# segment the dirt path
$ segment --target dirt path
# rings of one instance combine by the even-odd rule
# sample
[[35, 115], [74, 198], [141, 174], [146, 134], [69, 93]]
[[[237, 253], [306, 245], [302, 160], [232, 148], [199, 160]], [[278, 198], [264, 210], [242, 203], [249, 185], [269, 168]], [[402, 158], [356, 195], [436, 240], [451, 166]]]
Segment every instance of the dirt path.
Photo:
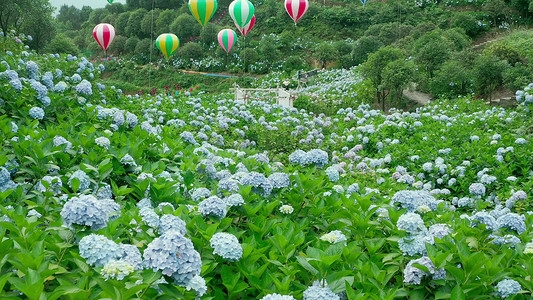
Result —
[[416, 91], [416, 85], [415, 83], [411, 83], [407, 89], [404, 89], [402, 93], [404, 97], [412, 101], [413, 101], [422, 106], [428, 104], [432, 99], [433, 101], [433, 96], [430, 94], [423, 93], [418, 91]]

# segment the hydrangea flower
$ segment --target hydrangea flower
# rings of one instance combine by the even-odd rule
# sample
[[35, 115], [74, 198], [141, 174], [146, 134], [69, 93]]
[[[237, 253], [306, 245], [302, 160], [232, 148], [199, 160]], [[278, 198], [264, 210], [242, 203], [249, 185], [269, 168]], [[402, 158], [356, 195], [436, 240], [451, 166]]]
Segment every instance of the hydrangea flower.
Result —
[[95, 139], [95, 143], [100, 146], [106, 149], [109, 149], [110, 144], [110, 140], [106, 137], [99, 137]]
[[195, 189], [192, 193], [190, 197], [194, 200], [193, 201], [197, 202], [203, 199], [207, 198], [211, 196], [211, 191], [208, 189], [204, 187], [203, 187]]
[[422, 219], [419, 214], [413, 213], [406, 213], [402, 215], [401, 215], [398, 220], [397, 222], [397, 226], [399, 230], [403, 230], [407, 232], [412, 234], [416, 234], [427, 230]]
[[62, 182], [60, 177], [54, 176], [49, 176], [47, 175], [42, 178], [36, 185], [35, 189], [40, 192], [43, 193], [47, 191], [47, 189], [42, 183], [43, 180], [49, 184], [48, 190], [54, 194], [58, 194], [61, 192]]
[[285, 188], [289, 186], [290, 185], [290, 181], [289, 174], [279, 172], [271, 174], [268, 178], [274, 189], [275, 188]]
[[228, 207], [236, 206], [240, 206], [244, 204], [244, 200], [241, 194], [233, 194], [223, 200], [225, 201], [225, 202]]
[[438, 204], [442, 202], [438, 200], [427, 191], [423, 190], [417, 191], [402, 190], [394, 194], [392, 198], [391, 205], [398, 203], [400, 204], [401, 208], [406, 208], [408, 212], [412, 212], [417, 211], [420, 207], [424, 205], [428, 206], [432, 210], [437, 209]]
[[31, 118], [41, 120], [44, 118], [45, 114], [43, 109], [39, 107], [33, 107], [29, 110], [29, 114]]
[[125, 261], [121, 260], [111, 260], [106, 263], [101, 271], [101, 275], [105, 278], [105, 280], [111, 279], [122, 280], [128, 275], [134, 271], [134, 267], [129, 263]]
[[80, 192], [84, 191], [90, 187], [91, 183], [89, 177], [85, 172], [81, 170], [78, 170], [73, 173], [69, 179], [68, 183], [71, 188], [73, 188], [72, 185], [72, 180], [74, 179], [78, 179], [80, 183], [78, 190]]
[[136, 246], [127, 244], [121, 244], [123, 243], [119, 244], [119, 250], [117, 255], [117, 259], [127, 262], [136, 270], [141, 270], [143, 269], [142, 260], [142, 256], [139, 250]]
[[484, 196], [486, 192], [486, 190], [485, 186], [481, 183], [473, 183], [469, 186], [469, 190], [470, 194], [477, 196]]
[[68, 141], [68, 140], [61, 136], [60, 135], [56, 135], [53, 139], [54, 148], [64, 144], [66, 145], [66, 150], [68, 150], [72, 148], [72, 143]]
[[284, 204], [286, 205], [282, 205], [279, 210], [280, 210], [281, 213], [286, 214], [293, 214], [291, 213], [295, 210], [294, 209], [291, 205]]
[[139, 209], [139, 214], [141, 217], [143, 222], [147, 225], [155, 229], [159, 228], [160, 224], [160, 220], [158, 215], [155, 212], [153, 208], [149, 207], [143, 207]]
[[326, 241], [330, 243], [334, 244], [345, 241], [347, 240], [346, 236], [339, 230], [335, 230], [321, 236], [320, 238], [322, 241]]
[[198, 208], [198, 210], [204, 217], [210, 215], [214, 216], [221, 219], [225, 217], [227, 212], [227, 207], [225, 202], [216, 196], [212, 196], [199, 203]]
[[293, 296], [287, 295], [282, 295], [274, 293], [275, 294], [269, 294], [260, 299], [261, 300], [296, 300]]
[[95, 267], [102, 267], [108, 262], [115, 259], [118, 255], [120, 251], [118, 246], [115, 242], [110, 240], [106, 237], [102, 235], [92, 234], [84, 237], [80, 240], [78, 247], [79, 246], [80, 255], [85, 258], [88, 264]]
[[243, 251], [242, 247], [239, 242], [237, 238], [233, 235], [228, 233], [215, 233], [210, 240], [210, 246], [214, 249], [213, 253], [220, 256], [225, 259], [232, 261], [238, 261], [242, 257]]
[[66, 225], [70, 226], [74, 224], [89, 226], [94, 230], [98, 230], [102, 228], [106, 227], [111, 215], [120, 211], [120, 206], [112, 200], [109, 199], [105, 200], [99, 200], [91, 195], [81, 195], [78, 197], [74, 197], [65, 203], [60, 214], [62, 217]]
[[327, 168], [325, 172], [331, 182], [337, 182], [339, 179], [339, 172], [336, 166], [331, 166]]
[[506, 298], [517, 293], [522, 290], [520, 283], [512, 279], [504, 279], [498, 283], [496, 287], [498, 295], [502, 298]]
[[[442, 279], [446, 279], [446, 271], [442, 268], [438, 270], [435, 270], [435, 266], [431, 260], [426, 256], [425, 256], [418, 259], [412, 260], [408, 263], [404, 271], [404, 283], [409, 284], [414, 284], [419, 285], [424, 277], [431, 277], [436, 280]], [[412, 265], [416, 263], [422, 265], [428, 269], [429, 273], [417, 268]]]
[[122, 164], [128, 166], [137, 167], [137, 165], [134, 159], [131, 155], [127, 154], [122, 157], [120, 161], [121, 163]]
[[504, 215], [503, 215], [498, 218], [496, 222], [498, 230], [499, 229], [504, 228], [508, 228], [514, 230], [519, 234], [522, 234], [525, 230], [526, 232], [526, 225], [524, 221], [524, 219], [521, 215], [514, 213], [508, 213]]
[[161, 270], [163, 275], [170, 276], [174, 279], [175, 284], [182, 286], [186, 286], [194, 277], [200, 275], [201, 267], [201, 259], [199, 253], [195, 250], [191, 241], [183, 236], [178, 232], [170, 231], [158, 238], [156, 238], [148, 245], [143, 254], [145, 267], [156, 271]]
[[486, 225], [486, 229], [491, 230], [496, 229], [497, 227], [496, 219], [488, 213], [484, 211], [481, 211], [476, 213], [470, 217], [470, 221], [474, 221], [472, 225], [477, 226], [478, 223]]
[[398, 242], [399, 249], [406, 255], [413, 256], [418, 254], [422, 255], [426, 255], [427, 253], [426, 247], [426, 243], [434, 244], [434, 240], [433, 236], [424, 233], [419, 234], [411, 235], [401, 238]]
[[321, 287], [318, 285], [314, 285], [309, 287], [304, 291], [303, 296], [303, 300], [340, 300], [340, 297], [334, 293], [327, 287]]
[[188, 291], [193, 289], [196, 293], [198, 299], [199, 298], [203, 296], [207, 291], [207, 289], [206, 282], [204, 278], [198, 275], [196, 276], [195, 276], [190, 280], [186, 286], [186, 290]]
[[159, 231], [160, 234], [165, 234], [166, 232], [175, 231], [179, 232], [181, 235], [185, 235], [187, 231], [186, 230], [186, 224], [182, 219], [177, 216], [171, 215], [169, 214], [165, 214], [160, 218]]
[[193, 134], [187, 131], [185, 131], [181, 133], [180, 136], [185, 142], [195, 145], [199, 145], [196, 141]]

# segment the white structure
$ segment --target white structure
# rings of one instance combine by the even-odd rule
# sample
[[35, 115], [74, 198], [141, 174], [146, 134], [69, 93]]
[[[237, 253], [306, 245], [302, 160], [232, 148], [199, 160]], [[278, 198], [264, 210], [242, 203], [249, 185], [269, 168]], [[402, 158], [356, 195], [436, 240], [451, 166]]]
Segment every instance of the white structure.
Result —
[[[266, 94], [271, 93], [276, 93], [276, 104], [281, 106], [293, 108], [293, 99], [290, 92], [279, 87], [275, 89], [269, 89], [247, 88], [242, 88], [235, 84], [233, 88], [229, 90], [234, 90], [235, 94], [235, 101], [241, 101], [245, 104], [247, 104], [249, 99], [258, 99], [252, 97], [252, 94], [256, 92], [262, 92]], [[261, 97], [265, 98], [266, 96]]]

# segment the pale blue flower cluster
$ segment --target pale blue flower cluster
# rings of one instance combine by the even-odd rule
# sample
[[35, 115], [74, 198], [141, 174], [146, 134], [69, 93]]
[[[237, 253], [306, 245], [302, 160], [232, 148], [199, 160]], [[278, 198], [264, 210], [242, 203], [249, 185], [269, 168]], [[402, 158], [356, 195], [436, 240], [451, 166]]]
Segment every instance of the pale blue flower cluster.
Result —
[[206, 282], [204, 278], [198, 275], [196, 276], [195, 276], [190, 280], [186, 286], [186, 290], [189, 291], [189, 290], [193, 290], [196, 292], [197, 298], [198, 299], [204, 295], [207, 291], [207, 289]]
[[296, 299], [292, 296], [288, 295], [282, 295], [274, 293], [275, 294], [269, 294], [260, 299], [261, 300], [294, 300]]
[[493, 216], [488, 213], [484, 211], [479, 211], [481, 212], [477, 212], [468, 219], [473, 223], [473, 226], [477, 226], [479, 224], [484, 224], [486, 225], [486, 229], [491, 230], [497, 229], [498, 224], [497, 226], [496, 220]]
[[147, 225], [155, 229], [158, 229], [160, 225], [160, 220], [159, 216], [155, 213], [154, 209], [150, 207], [143, 207], [139, 209], [139, 214], [141, 217], [143, 222]]
[[319, 167], [322, 167], [328, 164], [329, 160], [328, 153], [320, 149], [314, 149], [307, 152], [301, 150], [297, 150], [293, 152], [293, 153], [289, 155], [289, 162], [297, 164], [304, 166], [308, 165], [313, 164]]
[[52, 89], [54, 86], [53, 80], [53, 76], [51, 72], [47, 72], [42, 76], [41, 81], [48, 89]]
[[498, 295], [502, 298], [506, 298], [517, 293], [522, 290], [520, 283], [512, 279], [504, 279], [498, 283], [496, 287]]
[[111, 215], [113, 215], [120, 212], [120, 206], [111, 199], [98, 200], [98, 199], [91, 195], [81, 195], [78, 197], [74, 197], [65, 203], [60, 214], [62, 217], [66, 225], [71, 226], [75, 224], [87, 226], [91, 226], [91, 229], [96, 230], [106, 227]]
[[78, 190], [79, 192], [84, 191], [90, 187], [91, 185], [90, 179], [88, 175], [82, 170], [78, 170], [73, 173], [69, 179], [68, 183], [71, 188], [72, 188], [72, 180], [74, 179], [78, 179], [80, 183]]
[[5, 192], [8, 189], [13, 189], [17, 187], [17, 183], [16, 185], [11, 179], [10, 173], [9, 172], [6, 168], [2, 167], [0, 167], [0, 190], [1, 192]]
[[401, 238], [398, 242], [399, 249], [406, 255], [413, 256], [418, 254], [422, 255], [426, 255], [427, 253], [426, 247], [426, 243], [434, 244], [434, 237], [425, 233], [421, 233], [419, 234], [411, 235]]
[[213, 196], [206, 199], [199, 203], [198, 208], [198, 210], [203, 217], [210, 215], [221, 219], [225, 217], [227, 212], [227, 206], [225, 202], [216, 196]]
[[185, 142], [195, 145], [199, 145], [195, 139], [193, 134], [191, 132], [185, 131], [181, 133], [180, 136]]
[[274, 189], [275, 188], [284, 188], [289, 187], [290, 183], [290, 181], [289, 174], [278, 172], [271, 174], [268, 178]]
[[106, 137], [99, 137], [95, 139], [95, 143], [99, 146], [100, 146], [106, 149], [109, 149], [110, 144], [110, 140]]
[[73, 83], [80, 83], [78, 82], [82, 81], [82, 79], [80, 75], [79, 74], [75, 74], [70, 78]]
[[73, 87], [75, 91], [84, 96], [88, 96], [92, 95], [92, 86], [90, 82], [84, 79], [77, 85]]
[[183, 236], [179, 233], [174, 231], [170, 231], [160, 237], [156, 238], [148, 245], [143, 254], [144, 260], [144, 266], [155, 271], [161, 270], [163, 275], [170, 276], [174, 279], [175, 284], [182, 286], [186, 286], [193, 277], [200, 275], [201, 269], [201, 259], [199, 253], [195, 250], [191, 241]]
[[126, 122], [130, 128], [134, 128], [138, 123], [138, 118], [135, 114], [128, 112], [126, 112]]
[[181, 235], [185, 235], [187, 231], [186, 230], [186, 224], [182, 219], [177, 216], [176, 216], [169, 214], [165, 214], [160, 218], [159, 231], [161, 235], [171, 231], [175, 231], [180, 233]]
[[66, 83], [64, 81], [60, 81], [60, 82], [56, 84], [52, 90], [55, 92], [59, 93], [63, 93], [68, 87]]
[[29, 110], [29, 114], [31, 118], [41, 120], [44, 118], [45, 114], [43, 109], [39, 107], [33, 107]]
[[136, 246], [128, 244], [122, 244], [122, 243], [117, 246], [119, 246], [119, 250], [117, 254], [117, 259], [127, 262], [136, 270], [142, 270], [143, 268], [142, 260], [142, 256], [139, 250]]
[[30, 86], [37, 94], [37, 99], [42, 100], [48, 94], [48, 90], [46, 86], [35, 80], [31, 80], [30, 82]]
[[340, 176], [339, 172], [336, 166], [331, 166], [327, 168], [325, 172], [331, 182], [336, 182], [339, 180]]
[[334, 293], [327, 287], [322, 287], [315, 285], [309, 287], [304, 291], [303, 296], [303, 300], [340, 300], [340, 297]]
[[419, 210], [420, 207], [425, 206], [429, 207], [432, 210], [436, 210], [439, 203], [443, 201], [438, 200], [427, 191], [423, 190], [415, 191], [403, 190], [394, 194], [392, 198], [391, 205], [394, 205], [395, 203], [399, 203], [402, 209], [406, 208], [408, 212], [413, 212]]
[[232, 194], [224, 199], [225, 202], [228, 207], [236, 206], [240, 206], [244, 204], [244, 200], [241, 194]]
[[[426, 256], [425, 256], [418, 259], [412, 260], [408, 263], [404, 271], [404, 283], [409, 284], [414, 284], [419, 285], [424, 277], [430, 277], [435, 280], [446, 279], [446, 272], [444, 268], [438, 269], [440, 270], [435, 270], [435, 266], [431, 260]], [[429, 273], [422, 270], [414, 266], [412, 266], [416, 263], [422, 265], [428, 269]]]
[[39, 66], [33, 61], [28, 61], [26, 64], [26, 70], [30, 73], [30, 77], [33, 78], [32, 75], [35, 76], [39, 71]]
[[134, 159], [130, 154], [125, 154], [120, 160], [121, 164], [128, 166], [137, 167], [137, 165]]
[[486, 190], [485, 186], [481, 183], [473, 183], [469, 186], [469, 190], [470, 194], [477, 196], [484, 196], [486, 192]]
[[78, 244], [80, 255], [85, 258], [88, 264], [95, 267], [102, 267], [108, 262], [112, 260], [116, 259], [120, 252], [119, 246], [115, 242], [110, 240], [106, 237], [102, 235], [90, 234], [90, 235], [83, 237]]
[[210, 246], [214, 249], [213, 253], [220, 256], [225, 259], [231, 261], [238, 261], [242, 257], [243, 253], [243, 249], [238, 240], [234, 235], [227, 233], [215, 233], [210, 240]]
[[506, 228], [514, 230], [519, 234], [521, 234], [526, 231], [526, 225], [524, 219], [526, 219], [522, 216], [518, 214], [514, 213], [508, 213], [504, 215], [503, 215], [498, 218], [496, 222], [498, 230], [499, 229]]
[[[40, 192], [43, 193], [47, 191], [47, 190], [53, 193], [54, 194], [58, 194], [61, 192], [62, 182], [60, 177], [56, 176], [47, 176], [49, 175], [45, 176], [36, 184], [35, 189]], [[42, 181], [44, 181], [48, 183], [49, 187], [47, 188], [43, 185]]]
[[101, 275], [107, 280], [109, 279], [122, 280], [128, 275], [134, 271], [134, 267], [129, 263], [125, 261], [121, 260], [111, 260], [106, 263], [101, 271]]
[[194, 200], [192, 201], [198, 202], [203, 199], [207, 198], [211, 196], [211, 191], [208, 189], [204, 187], [203, 187], [195, 189], [192, 193], [190, 197]]

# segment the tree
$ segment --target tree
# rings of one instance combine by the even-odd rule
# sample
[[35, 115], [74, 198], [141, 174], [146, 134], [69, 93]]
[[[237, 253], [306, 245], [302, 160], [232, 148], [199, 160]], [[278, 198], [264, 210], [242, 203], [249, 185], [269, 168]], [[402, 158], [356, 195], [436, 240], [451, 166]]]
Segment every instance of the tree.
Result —
[[158, 17], [155, 22], [156, 34], [157, 35], [159, 35], [163, 33], [168, 33], [170, 30], [170, 26], [175, 19], [176, 19], [177, 15], [175, 11], [167, 9], [168, 10], [163, 10], [158, 16]]
[[129, 12], [120, 13], [116, 20], [115, 23], [114, 27], [115, 27], [117, 34], [125, 35], [126, 36], [127, 35], [126, 30], [128, 23], [129, 18], [131, 13]]
[[23, 32], [32, 36], [32, 40], [27, 44], [38, 51], [42, 49], [46, 44], [49, 41], [53, 38], [55, 34], [56, 26], [52, 17], [53, 7], [49, 4], [48, 0], [37, 0], [33, 2], [37, 7], [32, 8], [24, 18], [24, 21], [20, 29]]
[[151, 39], [145, 38], [147, 39], [143, 39], [138, 42], [135, 48], [135, 54], [142, 54], [149, 55], [152, 47], [151, 48], [152, 44], [150, 40]]
[[191, 39], [200, 35], [201, 26], [193, 16], [189, 14], [183, 14], [176, 18], [170, 27], [170, 31], [177, 35], [180, 40], [185, 43], [191, 40]]
[[430, 84], [431, 91], [434, 95], [439, 96], [450, 97], [450, 98], [468, 94], [471, 90], [472, 86], [471, 81], [472, 75], [471, 69], [467, 68], [461, 61], [455, 60], [449, 60], [443, 64], [441, 68], [436, 72], [434, 77]]
[[261, 40], [258, 47], [259, 52], [262, 59], [269, 63], [273, 63], [277, 61], [281, 55], [281, 54], [277, 47], [277, 44], [274, 39], [270, 36], [264, 36]]
[[484, 29], [484, 26], [479, 26], [478, 21], [475, 16], [468, 12], [458, 12], [453, 15], [450, 23], [451, 27], [457, 27], [462, 28], [469, 37], [474, 38], [478, 36]]
[[322, 42], [316, 47], [314, 52], [314, 56], [318, 61], [321, 65], [321, 68], [325, 68], [327, 64], [327, 62], [334, 60], [338, 55], [338, 53], [335, 48], [331, 43], [327, 42]]
[[196, 60], [197, 59], [201, 59], [203, 50], [200, 44], [195, 42], [189, 42], [191, 43], [186, 43], [184, 46], [179, 49], [178, 55], [184, 59], [184, 60], [188, 61], [192, 59]]
[[201, 31], [200, 35], [200, 39], [199, 39], [201, 43], [206, 45], [210, 45], [214, 43], [217, 43], [217, 37], [219, 30], [218, 26], [212, 23], [207, 23]]
[[125, 47], [126, 47], [126, 43], [128, 39], [124, 36], [120, 35], [116, 35], [115, 39], [109, 48], [109, 52], [119, 55], [123, 54], [127, 51]]
[[432, 31], [425, 34], [416, 41], [413, 50], [413, 55], [420, 68], [424, 68], [427, 72], [430, 78], [433, 78], [434, 72], [447, 60], [451, 53], [450, 44], [442, 35], [442, 30], [438, 29], [433, 31]]
[[136, 47], [140, 40], [135, 36], [131, 36], [133, 37], [128, 38], [125, 44], [124, 50], [125, 52], [133, 54], [135, 51]]
[[106, 9], [100, 8], [102, 9], [95, 9], [92, 11], [91, 12], [88, 19], [88, 22], [94, 26], [101, 23], [106, 16], [110, 15], [110, 12]]
[[408, 61], [402, 58], [389, 62], [383, 70], [383, 88], [390, 91], [389, 95], [391, 103], [395, 102], [399, 103], [402, 98], [403, 91], [408, 84], [412, 80], [414, 73], [415, 67], [412, 61]]
[[385, 88], [383, 80], [383, 72], [388, 64], [403, 57], [404, 55], [401, 49], [395, 48], [391, 46], [387, 46], [380, 49], [376, 52], [369, 55], [368, 59], [361, 67], [361, 71], [366, 78], [371, 82], [376, 94], [377, 102], [382, 104], [382, 109], [385, 110], [385, 100], [389, 92]]
[[79, 50], [76, 46], [72, 40], [63, 34], [59, 34], [55, 37], [49, 42], [45, 49], [46, 52], [51, 53], [69, 54], [76, 55], [78, 54]]
[[482, 55], [475, 59], [473, 74], [474, 76], [474, 86], [477, 93], [481, 95], [488, 96], [490, 101], [492, 100], [491, 95], [494, 90], [503, 83], [503, 73], [509, 66], [507, 62], [499, 60], [496, 56], [490, 55]]
[[144, 17], [144, 16], [149, 12], [145, 9], [140, 8], [132, 12], [131, 13], [128, 20], [127, 25], [125, 32], [127, 36], [132, 37], [132, 36], [136, 36], [139, 38], [144, 38], [148, 36], [144, 35], [141, 29], [141, 24]]
[[154, 36], [155, 34], [156, 24], [156, 20], [157, 20], [161, 11], [160, 9], [155, 9], [145, 14], [141, 22], [141, 28], [143, 35], [147, 37], [152, 36], [152, 31], [154, 31]]
[[257, 62], [258, 58], [257, 52], [252, 48], [248, 47], [243, 49], [242, 49], [239, 56], [242, 60], [244, 64], [245, 72], [249, 72], [249, 65], [254, 63]]
[[351, 54], [355, 65], [358, 65], [362, 63], [367, 60], [368, 55], [376, 51], [384, 45], [377, 39], [373, 37], [368, 36], [364, 36], [356, 41], [355, 45]]

